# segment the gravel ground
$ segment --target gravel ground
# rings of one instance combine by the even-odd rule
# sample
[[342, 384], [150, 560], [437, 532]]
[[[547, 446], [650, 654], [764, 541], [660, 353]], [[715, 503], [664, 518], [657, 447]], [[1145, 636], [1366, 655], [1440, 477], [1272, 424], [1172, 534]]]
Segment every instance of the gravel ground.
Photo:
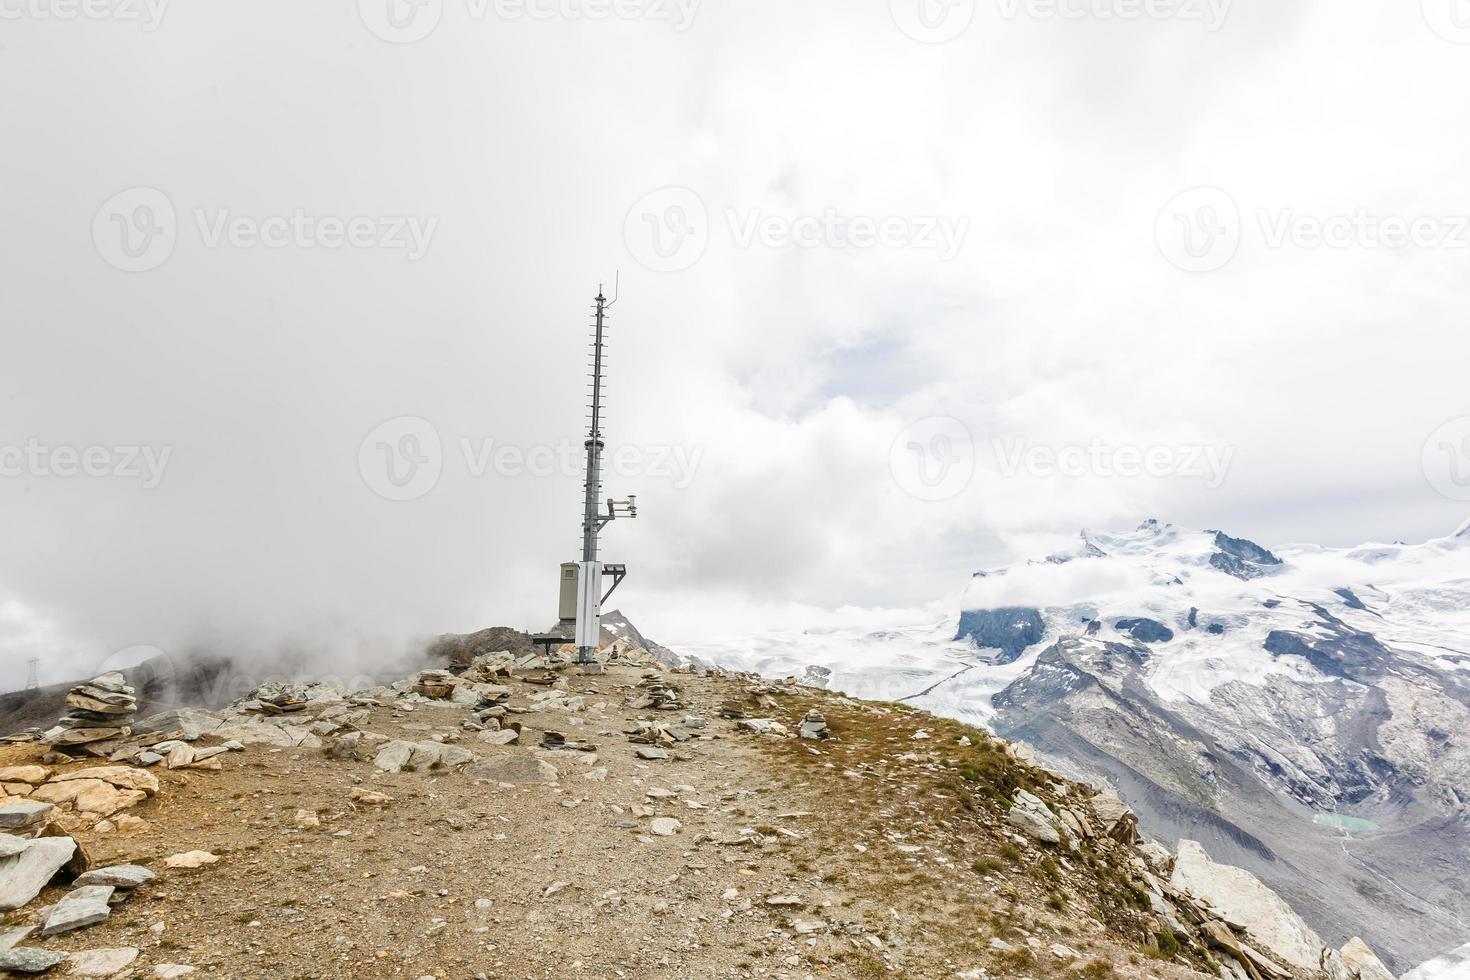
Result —
[[[159, 771], [162, 792], [130, 811], [150, 824], [137, 833], [80, 834], [95, 864], [143, 863], [160, 873], [97, 926], [30, 945], [69, 950], [139, 946], [141, 957], [121, 976], [152, 977], [161, 963], [194, 966], [197, 976], [296, 978], [638, 978], [1068, 976], [1080, 978], [1193, 976], [1189, 968], [1144, 956], [1147, 921], [1109, 901], [1113, 857], [1052, 861], [1007, 831], [985, 799], [970, 796], [946, 758], [960, 727], [893, 706], [867, 705], [809, 689], [775, 695], [762, 708], [744, 680], [665, 672], [681, 699], [677, 711], [633, 710], [643, 669], [619, 665], [602, 676], [565, 675], [568, 698], [582, 698], [580, 710], [535, 710], [510, 716], [524, 724], [520, 746], [487, 746], [459, 728], [469, 709], [442, 701], [405, 711], [380, 706], [359, 726], [366, 732], [415, 741], [452, 733], [481, 760], [517, 757], [545, 760], [558, 770], [555, 782], [514, 785], [474, 776], [474, 769], [383, 774], [369, 761], [340, 761], [320, 749], [255, 747], [223, 757], [224, 772]], [[637, 717], [675, 723], [690, 714], [709, 721], [661, 761], [642, 761], [624, 732]], [[810, 708], [823, 712], [835, 738], [815, 741], [745, 732], [718, 713], [731, 700], [795, 729]], [[543, 729], [597, 745], [596, 753], [538, 751]], [[164, 858], [197, 849], [221, 859], [196, 870], [166, 869]], [[529, 708], [539, 688], [516, 681], [511, 706]], [[34, 761], [36, 749], [0, 749], [0, 765]], [[393, 801], [379, 807], [352, 800], [355, 789], [385, 794]], [[35, 921], [26, 911], [9, 915], [10, 926]], [[51, 887], [36, 904], [49, 903], [65, 892]]]

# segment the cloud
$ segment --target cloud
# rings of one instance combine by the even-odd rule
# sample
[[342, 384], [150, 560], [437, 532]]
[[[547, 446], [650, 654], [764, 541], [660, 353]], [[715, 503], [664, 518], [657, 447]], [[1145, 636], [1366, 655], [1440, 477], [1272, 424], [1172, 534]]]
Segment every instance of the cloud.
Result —
[[[385, 39], [350, 5], [310, 10], [271, 0], [244, 9], [171, 8], [150, 32], [125, 23], [13, 22], [0, 74], [31, 94], [0, 107], [0, 122], [33, 150], [0, 161], [6, 188], [0, 445], [171, 449], [162, 482], [31, 472], [0, 478], [0, 582], [55, 638], [5, 643], [0, 679], [17, 685], [38, 642], [56, 679], [135, 644], [257, 657], [286, 647], [325, 664], [381, 662], [444, 630], [550, 623], [558, 563], [576, 557], [580, 498], [576, 476], [476, 468], [488, 445], [527, 454], [580, 444], [586, 313], [596, 284], [622, 274], [612, 331], [609, 444], [638, 449], [645, 466], [607, 481], [611, 494], [639, 493], [642, 519], [608, 529], [605, 552], [633, 569], [618, 600], [648, 633], [669, 642], [802, 609], [925, 607], [1016, 549], [1017, 536], [1132, 523], [1146, 514], [1275, 541], [1429, 537], [1463, 521], [1465, 505], [1434, 493], [1421, 468], [1425, 438], [1464, 407], [1464, 249], [1270, 246], [1265, 230], [1282, 220], [1470, 214], [1458, 167], [1467, 137], [1451, 123], [1470, 68], [1409, 6], [1235, 3], [1217, 32], [1183, 20], [1052, 20], [1026, 5], [980, 6], [970, 29], [943, 46], [907, 37], [882, 4], [702, 4], [682, 31], [656, 17], [504, 19], [482, 4], [448, 3], [422, 40]], [[1187, 473], [1132, 477], [1003, 471], [995, 439], [1049, 450], [1216, 447], [1234, 452], [1226, 480], [1213, 490]], [[1222, 187], [1241, 210], [1241, 247], [1223, 269], [1191, 275], [1169, 264], [1154, 237], [1160, 210], [1182, 190]], [[389, 501], [359, 468], [368, 434], [404, 416], [430, 423], [443, 467], [423, 497]], [[702, 255], [686, 268], [654, 273], [627, 234], [633, 205], [668, 186], [696, 194]], [[906, 485], [910, 426], [926, 418], [958, 419], [970, 438], [964, 486], [936, 501]], [[173, 240], [141, 237], [166, 207], [112, 214], [103, 204], [137, 188], [161, 192], [173, 216]], [[677, 450], [700, 461], [689, 480], [660, 473], [653, 458]], [[420, 231], [415, 249], [394, 247], [396, 221]]]

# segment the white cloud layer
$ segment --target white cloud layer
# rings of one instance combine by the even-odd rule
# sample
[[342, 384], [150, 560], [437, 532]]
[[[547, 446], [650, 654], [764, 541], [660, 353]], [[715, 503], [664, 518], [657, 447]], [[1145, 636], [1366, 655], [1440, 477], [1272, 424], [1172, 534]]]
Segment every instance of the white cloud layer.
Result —
[[[948, 44], [925, 44], [908, 3], [750, 1], [619, 6], [638, 15], [596, 19], [587, 5], [513, 7], [444, 0], [436, 27], [415, 44], [384, 41], [386, 0], [319, 6], [264, 0], [243, 7], [153, 4], [149, 19], [61, 18], [45, 3], [5, 7], [2, 186], [0, 448], [47, 447], [48, 459], [0, 457], [0, 584], [12, 598], [0, 626], [0, 686], [18, 685], [33, 654], [53, 680], [136, 644], [248, 654], [291, 648], [325, 661], [374, 661], [437, 632], [501, 623], [541, 628], [553, 617], [556, 564], [577, 555], [577, 478], [474, 469], [486, 441], [525, 453], [580, 441], [584, 323], [594, 284], [623, 273], [613, 333], [609, 443], [639, 449], [642, 469], [608, 485], [640, 496], [641, 521], [609, 529], [605, 551], [634, 570], [618, 599], [645, 631], [669, 643], [866, 609], [923, 608], [959, 590], [972, 569], [1029, 550], [1030, 536], [1133, 523], [1145, 514], [1275, 541], [1419, 540], [1448, 532], [1470, 512], [1470, 429], [1465, 368], [1470, 140], [1461, 121], [1470, 55], [1436, 5], [1314, 1], [1181, 5], [1171, 18], [1118, 19], [1127, 4], [1062, 4], [956, 4], [974, 19]], [[443, 447], [433, 492], [409, 502], [385, 501], [359, 467], [367, 434], [402, 415], [428, 420]], [[1209, 228], [1202, 211], [1187, 243], [1162, 209], [1196, 187], [1221, 188], [1239, 215], [1217, 215], [1239, 243], [1228, 263], [1193, 274], [1170, 262]], [[675, 243], [665, 187], [682, 188], [700, 257], [650, 253], [649, 218]], [[124, 474], [119, 446], [171, 451], [156, 488]], [[1230, 456], [1216, 487], [1185, 464], [1208, 450]], [[653, 465], [676, 448], [699, 463], [687, 480]], [[1429, 236], [1402, 248], [1381, 244], [1399, 218]], [[140, 245], [172, 209], [167, 258]], [[1083, 472], [1059, 471], [1053, 457], [1086, 450]]]

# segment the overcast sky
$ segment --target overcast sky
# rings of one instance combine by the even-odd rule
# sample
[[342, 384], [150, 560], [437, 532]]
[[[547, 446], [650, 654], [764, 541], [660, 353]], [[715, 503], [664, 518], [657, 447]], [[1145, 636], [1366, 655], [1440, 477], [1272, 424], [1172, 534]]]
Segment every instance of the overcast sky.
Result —
[[62, 680], [135, 646], [248, 654], [292, 649], [332, 663], [372, 661], [436, 633], [500, 624], [543, 629], [554, 618], [557, 563], [577, 559], [586, 323], [598, 283], [622, 276], [611, 334], [608, 491], [639, 494], [640, 520], [607, 531], [604, 556], [632, 567], [617, 601], [647, 633], [674, 645], [707, 629], [790, 627], [845, 607], [918, 608], [960, 591], [969, 572], [1085, 526], [1130, 527], [1147, 515], [1277, 543], [1420, 539], [1449, 533], [1470, 514], [1469, 167], [1470, 13], [1451, 0], [949, 0], [420, 0], [176, 4], [156, 0], [0, 0], [0, 215], [0, 688], [23, 684], [26, 657], [43, 657], [42, 680]]

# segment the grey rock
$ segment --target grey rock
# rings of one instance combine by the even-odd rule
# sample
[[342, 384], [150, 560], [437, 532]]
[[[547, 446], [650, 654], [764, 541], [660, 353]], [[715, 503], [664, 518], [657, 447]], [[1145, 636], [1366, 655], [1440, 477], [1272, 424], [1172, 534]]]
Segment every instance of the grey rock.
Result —
[[53, 804], [34, 801], [22, 801], [0, 807], [0, 829], [26, 829], [37, 825], [45, 821], [55, 809]]
[[1031, 837], [1043, 843], [1055, 845], [1061, 843], [1061, 836], [1055, 824], [1039, 815], [1029, 808], [1015, 806], [1008, 815], [1007, 822]]
[[669, 760], [670, 756], [668, 752], [660, 748], [641, 746], [634, 751], [638, 758], [649, 761]]
[[24, 852], [30, 845], [30, 840], [6, 834], [0, 834], [0, 859], [13, 857]]
[[344, 761], [356, 761], [359, 757], [359, 750], [362, 740], [362, 732], [350, 732], [339, 736], [332, 741], [326, 749], [327, 755], [331, 758]]
[[0, 950], [6, 950], [11, 949], [30, 936], [35, 930], [35, 926], [20, 926], [0, 929]]
[[0, 951], [0, 970], [32, 974], [46, 972], [67, 959], [69, 954], [65, 952], [30, 948], [17, 947]]
[[179, 708], [138, 721], [132, 726], [135, 733], [142, 734], [161, 732], [182, 732], [181, 738], [186, 741], [194, 741], [220, 727], [224, 720], [223, 716], [199, 709], [191, 708]]
[[401, 772], [409, 763], [414, 751], [414, 743], [400, 740], [396, 740], [388, 743], [380, 749], [374, 761], [374, 765], [377, 769], [391, 773]]
[[111, 908], [109, 901], [114, 892], [113, 886], [93, 885], [80, 887], [67, 894], [53, 906], [41, 930], [42, 936], [52, 936], [99, 923], [110, 917]]
[[559, 777], [558, 770], [550, 764], [530, 756], [522, 755], [502, 755], [474, 764], [464, 771], [467, 775], [477, 778], [506, 783], [555, 783]]
[[87, 977], [111, 977], [120, 973], [134, 963], [140, 954], [138, 947], [123, 947], [82, 951], [71, 953], [68, 972], [68, 976]]
[[11, 911], [22, 907], [32, 901], [59, 871], [71, 861], [77, 850], [76, 842], [68, 837], [42, 837], [33, 841], [23, 853], [0, 861], [0, 911]]
[[124, 890], [129, 890], [151, 882], [156, 876], [150, 869], [134, 865], [117, 865], [89, 871], [78, 877], [74, 883], [79, 886], [110, 886]]
[[1245, 926], [1253, 940], [1288, 963], [1309, 972], [1319, 969], [1324, 945], [1319, 936], [1274, 892], [1246, 870], [1214, 863], [1198, 842], [1181, 840], [1170, 884], [1176, 889], [1210, 904], [1225, 919]]

